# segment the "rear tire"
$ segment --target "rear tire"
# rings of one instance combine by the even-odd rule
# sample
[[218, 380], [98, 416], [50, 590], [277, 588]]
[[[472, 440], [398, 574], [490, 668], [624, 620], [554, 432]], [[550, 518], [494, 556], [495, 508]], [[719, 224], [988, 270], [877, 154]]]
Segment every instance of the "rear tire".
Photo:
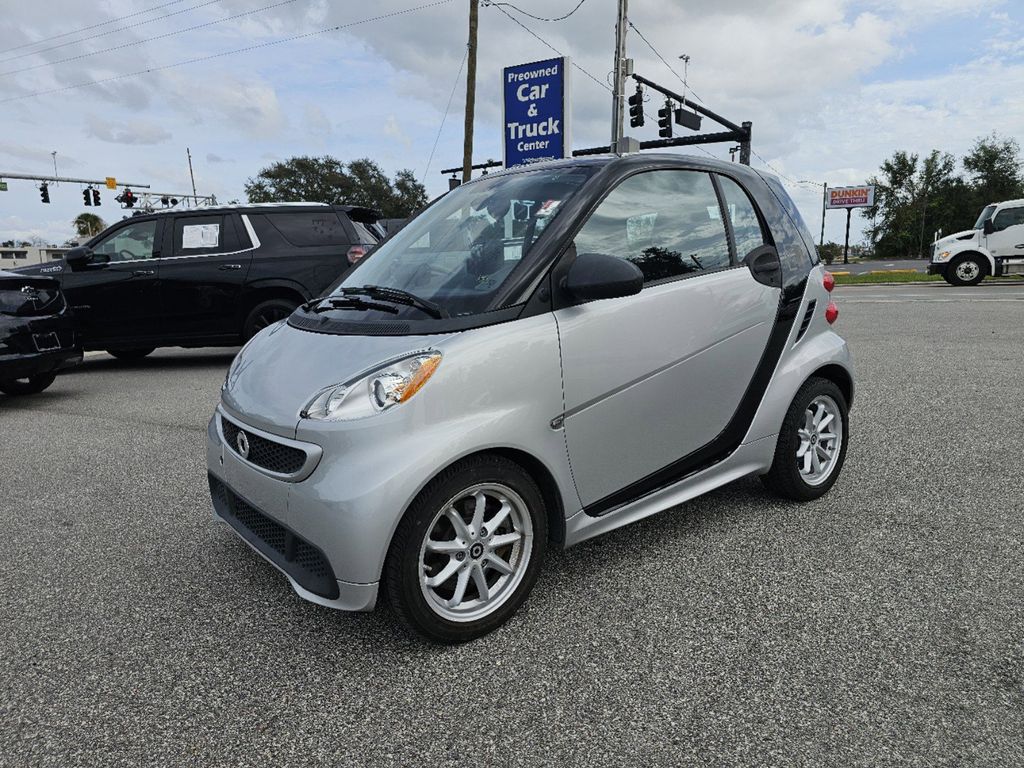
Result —
[[824, 378], [812, 377], [800, 388], [787, 412], [779, 434], [772, 466], [767, 474], [761, 476], [764, 486], [775, 495], [795, 501], [809, 501], [820, 497], [829, 491], [838, 478], [844, 462], [848, 443], [848, 407], [844, 395], [835, 383]]
[[141, 360], [153, 352], [156, 348], [137, 348], [133, 349], [123, 349], [107, 350], [108, 354], [120, 360], [127, 361], [132, 361]]
[[298, 302], [285, 299], [270, 299], [257, 304], [250, 312], [243, 323], [242, 334], [242, 339], [245, 343], [260, 331], [272, 324], [290, 316], [297, 306]]
[[506, 622], [525, 601], [537, 578], [547, 544], [547, 514], [541, 492], [533, 479], [521, 466], [501, 456], [481, 455], [457, 463], [430, 482], [407, 510], [393, 538], [385, 564], [384, 581], [390, 604], [405, 627], [435, 642], [446, 644], [462, 643], [489, 633]]
[[958, 287], [978, 285], [986, 275], [988, 271], [988, 265], [980, 255], [968, 254], [955, 258], [949, 265], [946, 272], [947, 282]]
[[0, 392], [13, 396], [35, 394], [41, 392], [49, 387], [54, 381], [56, 377], [56, 373], [47, 373], [20, 379], [0, 381]]

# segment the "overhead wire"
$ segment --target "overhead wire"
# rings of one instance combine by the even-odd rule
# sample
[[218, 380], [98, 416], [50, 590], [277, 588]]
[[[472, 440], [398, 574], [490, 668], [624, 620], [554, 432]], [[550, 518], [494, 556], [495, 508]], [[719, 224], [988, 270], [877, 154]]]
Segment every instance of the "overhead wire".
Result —
[[280, 2], [195, 25], [168, 32], [148, 38], [141, 39], [63, 59], [47, 62], [4, 72], [0, 72], [0, 76], [10, 75], [79, 60], [110, 52], [141, 45], [158, 40], [205, 28], [247, 16], [256, 14], [296, 2], [298, 0], [280, 0]]
[[508, 2], [488, 2], [485, 0], [485, 5], [497, 6], [505, 6], [511, 8], [519, 13], [537, 21], [548, 22], [558, 22], [569, 18], [581, 7], [586, 0], [580, 0], [574, 8], [563, 16], [550, 18], [539, 17], [524, 10]]
[[23, 53], [0, 60], [0, 64], [19, 59], [44, 53], [91, 40], [125, 31], [156, 22], [220, 2], [220, 0], [205, 0], [205, 1], [164, 15], [156, 18], [149, 19], [91, 35], [44, 48]]
[[0, 55], [30, 47], [64, 37], [84, 32], [131, 18], [160, 10], [164, 8], [185, 2], [185, 0], [173, 0], [173, 1], [144, 10], [139, 11], [102, 22], [93, 24], [77, 29], [43, 38], [6, 49], [0, 50]]
[[137, 76], [171, 69], [190, 64], [199, 63], [237, 54], [266, 48], [297, 40], [309, 38], [425, 9], [449, 3], [453, 0], [435, 0], [429, 3], [326, 28], [240, 48], [180, 61], [169, 64], [151, 67], [95, 80], [86, 81], [56, 88], [43, 90], [1, 99], [0, 104], [61, 92], [118, 81]]
[[461, 75], [467, 60], [469, 51], [467, 46], [464, 56], [460, 65], [448, 99], [448, 101], [443, 115], [431, 150], [425, 168], [421, 177], [421, 181], [425, 181], [443, 130], [457, 88], [461, 80]]
[[691, 93], [695, 98], [703, 104], [704, 100], [699, 96], [687, 82], [671, 65], [630, 19], [627, 19], [628, 26], [633, 29], [641, 39], [661, 61]]

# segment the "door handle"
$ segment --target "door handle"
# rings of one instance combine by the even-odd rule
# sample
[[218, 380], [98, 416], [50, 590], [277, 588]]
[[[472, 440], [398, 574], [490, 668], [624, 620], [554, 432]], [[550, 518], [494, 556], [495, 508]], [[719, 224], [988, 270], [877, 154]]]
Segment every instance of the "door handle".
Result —
[[136, 270], [132, 272], [132, 275], [136, 277], [151, 276], [155, 275], [155, 270]]
[[218, 269], [223, 271], [234, 270], [240, 270], [242, 266], [241, 264], [223, 264]]

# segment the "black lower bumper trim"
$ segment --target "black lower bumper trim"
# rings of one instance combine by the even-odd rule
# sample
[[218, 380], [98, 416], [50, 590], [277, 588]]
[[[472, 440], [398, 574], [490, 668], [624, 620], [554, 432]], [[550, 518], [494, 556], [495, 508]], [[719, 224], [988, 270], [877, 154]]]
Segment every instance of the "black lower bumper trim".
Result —
[[943, 276], [945, 275], [947, 265], [943, 263], [929, 263], [927, 270], [927, 274], [935, 274]]
[[83, 358], [82, 350], [72, 348], [40, 353], [0, 357], [0, 380], [10, 380], [27, 378], [38, 375], [51, 373], [80, 364]]
[[280, 523], [261, 512], [238, 495], [216, 477], [208, 475], [212, 501], [217, 514], [230, 524], [237, 533], [302, 587], [312, 593], [328, 599], [336, 599], [340, 594], [338, 584], [331, 565], [321, 550]]

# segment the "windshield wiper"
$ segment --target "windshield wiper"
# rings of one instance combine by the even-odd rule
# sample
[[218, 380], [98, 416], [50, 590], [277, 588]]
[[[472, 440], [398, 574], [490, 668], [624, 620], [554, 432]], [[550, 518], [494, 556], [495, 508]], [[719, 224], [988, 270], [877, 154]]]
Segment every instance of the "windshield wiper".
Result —
[[341, 289], [341, 293], [346, 296], [364, 295], [374, 299], [382, 300], [414, 307], [436, 319], [451, 317], [446, 310], [434, 302], [424, 299], [402, 289], [375, 285], [365, 285], [361, 287], [347, 287]]
[[357, 297], [333, 296], [327, 296], [307, 302], [303, 307], [304, 311], [316, 314], [337, 309], [376, 310], [397, 315], [399, 310], [390, 305], [372, 301], [366, 301]]

